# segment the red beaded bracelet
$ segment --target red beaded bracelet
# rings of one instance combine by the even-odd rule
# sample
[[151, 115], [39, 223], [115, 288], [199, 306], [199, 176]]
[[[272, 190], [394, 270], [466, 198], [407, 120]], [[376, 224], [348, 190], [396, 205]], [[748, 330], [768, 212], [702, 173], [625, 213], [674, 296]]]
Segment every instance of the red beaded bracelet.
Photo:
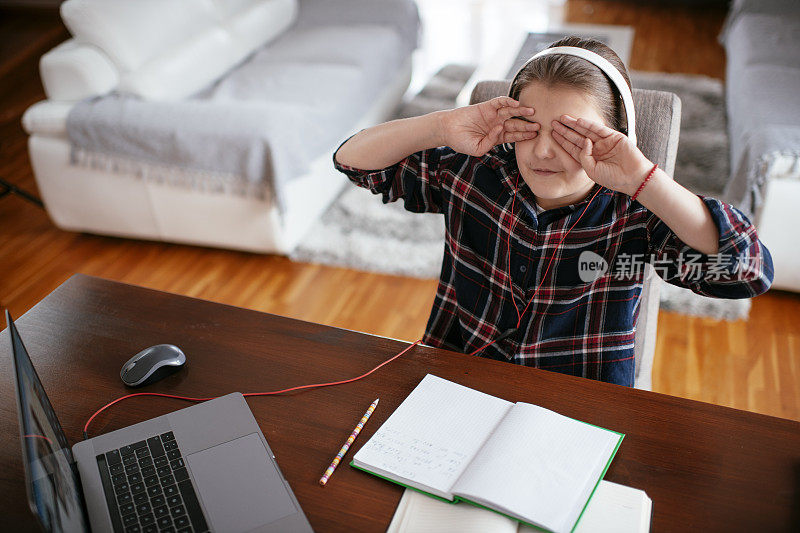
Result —
[[632, 201], [635, 201], [638, 196], [647, 183], [651, 178], [654, 174], [659, 165], [655, 164], [652, 169], [644, 180], [639, 187], [635, 193], [632, 197]]

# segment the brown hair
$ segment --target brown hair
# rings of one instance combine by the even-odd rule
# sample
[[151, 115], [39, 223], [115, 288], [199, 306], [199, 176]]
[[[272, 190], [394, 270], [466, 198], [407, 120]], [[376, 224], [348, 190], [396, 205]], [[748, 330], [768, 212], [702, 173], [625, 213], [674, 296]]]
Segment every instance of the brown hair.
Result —
[[[513, 80], [508, 95], [518, 101], [521, 92], [528, 84], [534, 81], [540, 82], [549, 87], [564, 86], [584, 92], [594, 103], [608, 126], [616, 130], [627, 134], [627, 122], [622, 98], [613, 82], [599, 67], [580, 57], [561, 54], [554, 54], [541, 57], [526, 64]], [[620, 71], [629, 88], [631, 84], [627, 71], [622, 61], [613, 50], [601, 42], [591, 39], [584, 39], [574, 36], [569, 36], [553, 43], [548, 48], [567, 46], [583, 48], [596, 53], [606, 59]]]

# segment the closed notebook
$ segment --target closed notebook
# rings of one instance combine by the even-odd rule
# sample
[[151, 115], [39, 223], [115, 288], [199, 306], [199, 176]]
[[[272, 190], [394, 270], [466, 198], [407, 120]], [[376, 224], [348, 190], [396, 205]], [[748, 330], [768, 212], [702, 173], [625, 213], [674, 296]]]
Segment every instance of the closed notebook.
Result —
[[494, 510], [522, 522], [558, 533], [569, 533], [575, 526], [592, 493], [607, 469], [624, 435], [569, 418], [535, 405], [510, 402], [428, 374], [355, 455], [351, 464], [358, 468], [447, 501], [463, 501]]
[[[425, 495], [415, 490], [406, 489], [386, 533], [448, 533], [456, 531], [460, 533], [536, 533], [535, 529], [492, 511], [469, 505], [454, 505]], [[652, 502], [644, 491], [602, 480], [590, 500], [573, 533], [648, 533], [650, 529]]]

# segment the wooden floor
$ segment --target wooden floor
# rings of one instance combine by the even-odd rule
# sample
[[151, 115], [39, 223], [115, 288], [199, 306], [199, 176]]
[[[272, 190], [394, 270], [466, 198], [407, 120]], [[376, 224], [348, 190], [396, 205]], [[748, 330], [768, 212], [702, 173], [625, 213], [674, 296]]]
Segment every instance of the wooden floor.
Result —
[[[292, 262], [282, 257], [113, 238], [65, 232], [54, 227], [45, 212], [15, 196], [0, 197], [0, 305], [18, 317], [73, 274], [77, 272], [320, 323], [412, 341], [422, 335], [433, 298], [436, 280], [419, 280]], [[653, 387], [656, 391], [796, 420], [800, 420], [800, 294], [772, 291], [754, 300], [749, 321], [723, 322], [660, 312]], [[724, 74], [724, 52], [715, 39], [724, 18], [724, 10], [687, 8], [677, 5], [639, 7], [633, 2], [605, 2], [584, 0], [567, 2], [568, 22], [632, 25], [636, 30], [631, 63], [632, 69], [703, 74], [721, 78]], [[37, 70], [38, 56], [68, 36], [55, 15], [46, 13], [13, 12], [0, 14], [0, 178], [38, 194], [27, 154], [25, 137], [19, 118], [28, 106], [44, 97]]]

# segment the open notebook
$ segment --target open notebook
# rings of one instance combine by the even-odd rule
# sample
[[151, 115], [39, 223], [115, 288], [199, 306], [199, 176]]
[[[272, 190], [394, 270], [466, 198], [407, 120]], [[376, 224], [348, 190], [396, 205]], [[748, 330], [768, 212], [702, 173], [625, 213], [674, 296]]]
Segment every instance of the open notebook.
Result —
[[[406, 489], [386, 533], [447, 533], [456, 531], [460, 533], [537, 533], [535, 529], [491, 511], [470, 505], [453, 505], [427, 496], [413, 489]], [[574, 530], [574, 533], [648, 533], [650, 529], [652, 502], [644, 491], [602, 480], [598, 486]]]
[[595, 488], [607, 469], [624, 435], [563, 416], [552, 411], [527, 403], [513, 403], [428, 374], [353, 458], [352, 466], [449, 501], [460, 500], [495, 510], [519, 521], [559, 533], [568, 533], [573, 529]]

